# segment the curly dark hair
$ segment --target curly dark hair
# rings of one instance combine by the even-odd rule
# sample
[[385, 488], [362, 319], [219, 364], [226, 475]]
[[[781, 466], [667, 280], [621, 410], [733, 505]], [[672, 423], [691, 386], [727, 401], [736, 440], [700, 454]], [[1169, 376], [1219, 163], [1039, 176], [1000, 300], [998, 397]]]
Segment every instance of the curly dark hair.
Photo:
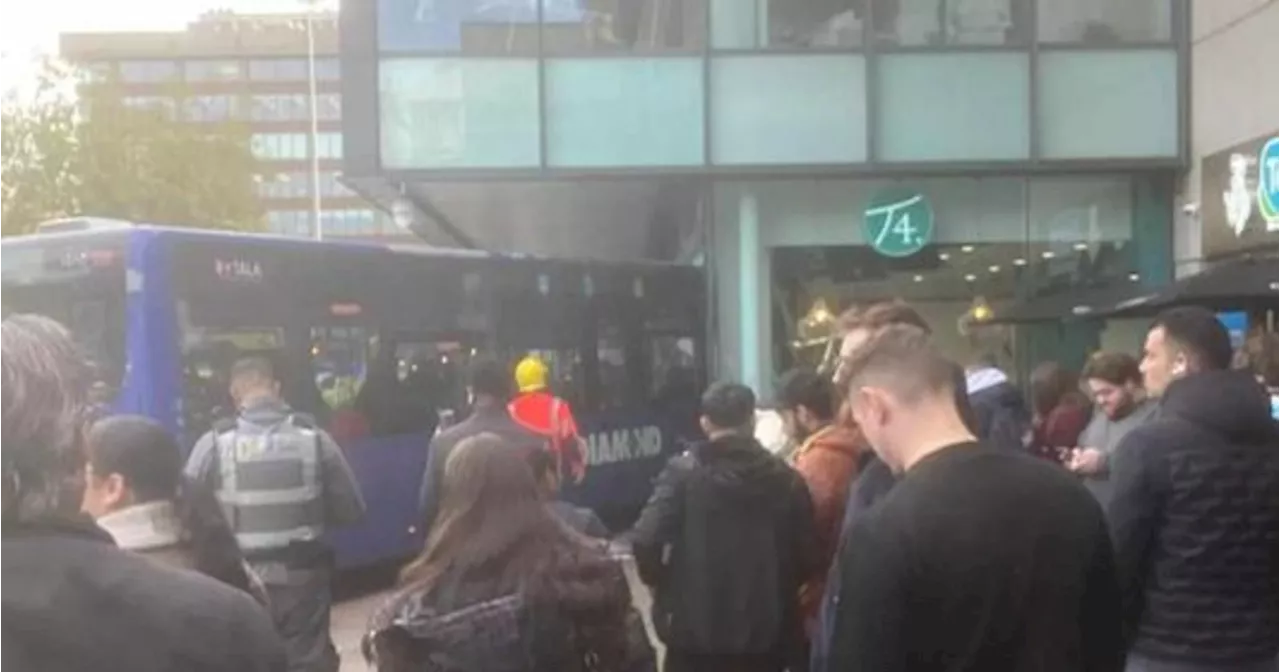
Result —
[[[401, 572], [401, 589], [383, 612], [393, 612], [408, 600], [431, 601], [460, 584], [483, 585], [485, 599], [519, 593], [532, 611], [556, 613], [569, 623], [573, 641], [562, 646], [590, 652], [600, 664], [599, 669], [619, 669], [628, 656], [627, 619], [632, 607], [625, 577], [617, 562], [608, 557], [605, 549], [569, 528], [544, 504], [525, 453], [493, 434], [482, 434], [460, 442], [446, 461], [440, 514], [421, 555]], [[547, 641], [535, 644], [535, 648], [544, 649]]]
[[83, 492], [84, 436], [90, 413], [89, 392], [92, 381], [92, 367], [65, 328], [56, 321], [38, 315], [12, 315], [0, 323], [0, 367], [2, 371], [2, 408], [4, 439], [0, 453], [3, 459], [3, 522], [20, 522], [51, 515], [72, 514], [78, 510]]

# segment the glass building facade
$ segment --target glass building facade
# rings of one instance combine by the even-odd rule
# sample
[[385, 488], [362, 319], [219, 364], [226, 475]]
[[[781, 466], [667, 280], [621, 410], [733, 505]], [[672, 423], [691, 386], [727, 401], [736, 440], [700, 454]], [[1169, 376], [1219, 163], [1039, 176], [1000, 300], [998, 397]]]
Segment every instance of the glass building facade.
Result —
[[[1187, 4], [1185, 0], [363, 0], [346, 0], [343, 13], [343, 72], [362, 74], [344, 81], [346, 175], [378, 176], [393, 185], [522, 180], [590, 184], [590, 178], [682, 179], [700, 194], [686, 216], [697, 221], [713, 291], [717, 374], [741, 378], [767, 393], [776, 372], [794, 362], [795, 325], [818, 299], [837, 305], [900, 296], [931, 307], [940, 325], [951, 324], [977, 301], [999, 305], [1060, 284], [1163, 283], [1170, 275], [1173, 188], [1187, 155]], [[901, 255], [868, 238], [868, 210], [886, 190], [912, 193], [930, 208], [928, 239]], [[1105, 327], [1011, 328], [997, 348], [1018, 362], [1052, 353], [1071, 362], [1107, 339]], [[959, 328], [954, 345], [958, 359], [993, 347]]]

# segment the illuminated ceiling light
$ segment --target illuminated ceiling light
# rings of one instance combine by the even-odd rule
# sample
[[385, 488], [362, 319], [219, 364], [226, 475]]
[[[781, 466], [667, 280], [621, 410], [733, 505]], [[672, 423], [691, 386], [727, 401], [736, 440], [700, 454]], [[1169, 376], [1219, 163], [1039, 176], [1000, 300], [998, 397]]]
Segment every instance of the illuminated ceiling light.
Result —
[[964, 278], [966, 282], [972, 282], [976, 281], [976, 275], [972, 274], [965, 274]]
[[913, 281], [917, 283], [923, 282], [924, 278], [922, 275], [916, 275], [913, 277]]
[[1078, 242], [1073, 246], [1076, 251], [1086, 251], [1089, 247], [1088, 243], [1082, 242]]
[[975, 249], [973, 245], [963, 245], [960, 250], [964, 253], [972, 253]]
[[979, 296], [974, 298], [974, 301], [969, 311], [969, 315], [975, 322], [985, 322], [991, 320], [994, 316], [994, 312], [985, 297]]
[[1044, 259], [1051, 259], [1055, 257], [1055, 253], [1051, 250], [1047, 250], [1041, 253], [1041, 257]]
[[1012, 259], [1012, 264], [1015, 266], [1025, 266], [1028, 262], [1023, 258], [1018, 258]]
[[1127, 278], [1132, 282], [1137, 282], [1141, 279], [1138, 273], [1130, 273]]
[[1000, 270], [1000, 266], [998, 265], [991, 265], [988, 269], [990, 273], [998, 273]]
[[938, 254], [938, 259], [941, 261], [946, 261], [950, 259], [950, 254], [948, 253], [943, 252]]

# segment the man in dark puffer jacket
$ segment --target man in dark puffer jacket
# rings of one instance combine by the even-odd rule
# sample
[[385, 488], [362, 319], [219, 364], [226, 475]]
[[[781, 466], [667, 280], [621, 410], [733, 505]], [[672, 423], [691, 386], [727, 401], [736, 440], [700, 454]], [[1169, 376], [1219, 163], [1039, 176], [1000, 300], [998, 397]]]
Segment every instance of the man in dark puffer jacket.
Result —
[[1227, 371], [1232, 356], [1229, 336], [1210, 311], [1190, 307], [1168, 310], [1158, 318], [1148, 334], [1141, 368], [1149, 394], [1162, 400], [1154, 420], [1128, 434], [1116, 449], [1111, 468], [1115, 494], [1108, 508], [1125, 605], [1125, 623], [1131, 641], [1128, 671], [1245, 671], [1277, 669], [1277, 528], [1278, 524], [1277, 424], [1271, 417], [1267, 392], [1246, 372]]

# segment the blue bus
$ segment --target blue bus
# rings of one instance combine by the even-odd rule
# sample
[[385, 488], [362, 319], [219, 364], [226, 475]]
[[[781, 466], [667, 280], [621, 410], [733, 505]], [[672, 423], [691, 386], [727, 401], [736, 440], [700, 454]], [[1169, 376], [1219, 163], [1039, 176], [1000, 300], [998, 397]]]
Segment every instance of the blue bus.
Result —
[[1, 245], [4, 313], [31, 312], [47, 315], [67, 325], [96, 366], [95, 398], [111, 411], [151, 416], [179, 436], [187, 448], [218, 419], [233, 414], [226, 378], [230, 363], [243, 354], [264, 354], [277, 362], [285, 396], [296, 409], [314, 415], [339, 441], [362, 486], [369, 510], [362, 525], [333, 533], [340, 568], [351, 568], [406, 557], [422, 547], [416, 500], [429, 440], [441, 423], [466, 414], [465, 371], [469, 359], [482, 351], [514, 362], [525, 354], [538, 353], [551, 368], [552, 389], [572, 404], [588, 444], [588, 477], [563, 493], [567, 499], [591, 507], [615, 530], [630, 524], [642, 506], [664, 461], [695, 435], [698, 393], [704, 382], [704, 276], [699, 268], [649, 263], [605, 264], [419, 247], [314, 241], [270, 236], [122, 225], [5, 239]]

